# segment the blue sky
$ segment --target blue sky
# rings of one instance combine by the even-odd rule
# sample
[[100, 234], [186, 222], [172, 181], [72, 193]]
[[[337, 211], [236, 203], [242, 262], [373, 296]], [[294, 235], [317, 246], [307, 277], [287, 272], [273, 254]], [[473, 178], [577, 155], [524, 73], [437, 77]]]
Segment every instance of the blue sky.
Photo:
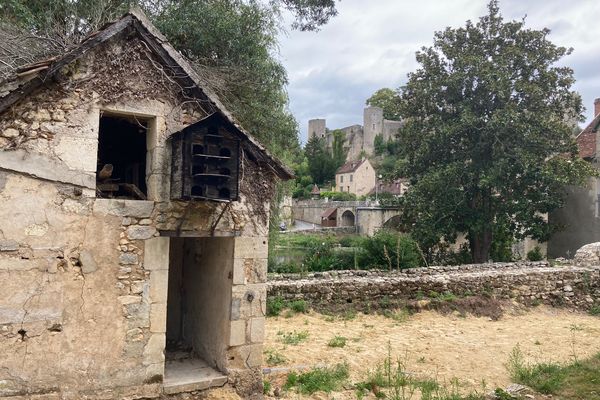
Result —
[[[330, 129], [362, 122], [362, 111], [366, 99], [376, 90], [383, 87], [397, 88], [405, 82], [407, 73], [416, 69], [415, 52], [422, 46], [431, 46], [434, 32], [449, 26], [456, 27], [464, 25], [466, 20], [475, 20], [487, 12], [487, 0], [343, 0], [338, 3], [339, 14], [318, 32], [289, 31], [280, 37], [280, 59], [288, 70], [290, 107], [300, 126], [301, 138], [305, 142], [308, 120], [314, 118], [326, 118]], [[526, 27], [538, 29], [548, 27], [552, 31], [549, 37], [555, 44], [574, 48], [574, 53], [564, 59], [564, 63], [574, 69], [577, 82], [573, 88], [583, 96], [586, 122], [593, 117], [593, 100], [600, 95], [600, 0], [500, 0], [500, 8], [505, 19], [520, 19], [526, 16]]]

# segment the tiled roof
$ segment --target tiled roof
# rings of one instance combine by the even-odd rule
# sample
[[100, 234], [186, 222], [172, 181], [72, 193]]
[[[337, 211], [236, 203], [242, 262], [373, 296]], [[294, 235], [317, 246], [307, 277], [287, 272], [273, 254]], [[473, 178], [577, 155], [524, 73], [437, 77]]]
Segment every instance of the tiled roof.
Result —
[[342, 174], [354, 172], [367, 160], [365, 159], [357, 161], [351, 161], [346, 163], [339, 168], [336, 172], [336, 174]]
[[585, 158], [593, 158], [597, 156], [597, 150], [598, 130], [600, 123], [600, 114], [598, 114], [586, 128], [578, 135], [576, 139], [579, 151], [580, 157]]

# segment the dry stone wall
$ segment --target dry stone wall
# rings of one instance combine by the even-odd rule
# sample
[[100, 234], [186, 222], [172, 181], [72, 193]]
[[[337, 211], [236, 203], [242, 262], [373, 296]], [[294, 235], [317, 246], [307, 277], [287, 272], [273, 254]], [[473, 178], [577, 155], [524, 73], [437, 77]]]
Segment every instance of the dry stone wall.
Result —
[[469, 296], [480, 295], [502, 299], [511, 299], [526, 305], [545, 303], [552, 305], [567, 306], [587, 310], [596, 304], [600, 304], [600, 265], [581, 264], [577, 265], [551, 265], [547, 262], [520, 262], [422, 268], [399, 271], [336, 271], [309, 274], [305, 276], [297, 274], [274, 274], [269, 276], [268, 289], [268, 296], [279, 296], [287, 300], [305, 299], [318, 309], [320, 305], [352, 303], [375, 303], [385, 298], [415, 300], [432, 293], [451, 293], [457, 296]]

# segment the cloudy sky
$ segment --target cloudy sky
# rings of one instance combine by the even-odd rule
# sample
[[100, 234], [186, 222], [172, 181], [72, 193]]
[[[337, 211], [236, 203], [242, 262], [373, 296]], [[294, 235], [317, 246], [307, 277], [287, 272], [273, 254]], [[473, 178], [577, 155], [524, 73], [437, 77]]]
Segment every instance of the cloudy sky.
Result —
[[[487, 12], [487, 0], [342, 0], [338, 4], [339, 14], [318, 32], [291, 31], [280, 37], [280, 58], [288, 70], [290, 106], [300, 125], [302, 142], [306, 140], [308, 119], [326, 118], [328, 127], [333, 129], [357, 123], [362, 124], [362, 111], [366, 99], [376, 90], [383, 87], [397, 88], [405, 82], [407, 73], [417, 68], [414, 53], [422, 46], [432, 44], [433, 33], [448, 26], [459, 27], [468, 19], [475, 20]], [[500, 8], [505, 19], [520, 19], [526, 15], [526, 27], [539, 29], [545, 27], [551, 29], [550, 40], [556, 44], [574, 48], [574, 53], [564, 59], [564, 63], [573, 67], [577, 81], [575, 88], [583, 97], [586, 121], [590, 121], [593, 115], [593, 99], [600, 96], [600, 0], [500, 0]]]

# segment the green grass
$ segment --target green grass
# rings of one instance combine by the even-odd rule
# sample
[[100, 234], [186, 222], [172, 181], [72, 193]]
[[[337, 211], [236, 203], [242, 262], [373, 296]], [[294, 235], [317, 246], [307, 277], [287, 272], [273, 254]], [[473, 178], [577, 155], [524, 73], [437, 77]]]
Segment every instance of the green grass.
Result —
[[517, 346], [513, 350], [510, 357], [508, 366], [512, 379], [519, 383], [526, 385], [543, 394], [550, 394], [564, 400], [600, 400], [600, 353], [590, 358], [568, 364], [548, 363], [529, 364], [525, 362], [521, 349]]
[[345, 347], [347, 340], [347, 338], [342, 336], [335, 336], [335, 337], [331, 339], [328, 343], [328, 346], [331, 347], [341, 348]]
[[280, 334], [281, 338], [281, 340], [284, 344], [291, 345], [298, 345], [299, 343], [304, 341], [308, 339], [309, 335], [308, 331], [302, 331], [298, 332], [294, 331], [295, 332], [282, 333]]
[[348, 380], [349, 376], [349, 365], [345, 364], [338, 364], [333, 367], [316, 368], [304, 373], [299, 374], [292, 371], [288, 376], [284, 387], [288, 390], [295, 387], [299, 393], [305, 394], [309, 395], [319, 391], [330, 392], [341, 389]]
[[591, 307], [589, 311], [589, 314], [593, 316], [600, 316], [600, 305], [595, 305]]
[[263, 394], [267, 395], [268, 394], [270, 393], [272, 386], [271, 382], [264, 380], [263, 383]]

